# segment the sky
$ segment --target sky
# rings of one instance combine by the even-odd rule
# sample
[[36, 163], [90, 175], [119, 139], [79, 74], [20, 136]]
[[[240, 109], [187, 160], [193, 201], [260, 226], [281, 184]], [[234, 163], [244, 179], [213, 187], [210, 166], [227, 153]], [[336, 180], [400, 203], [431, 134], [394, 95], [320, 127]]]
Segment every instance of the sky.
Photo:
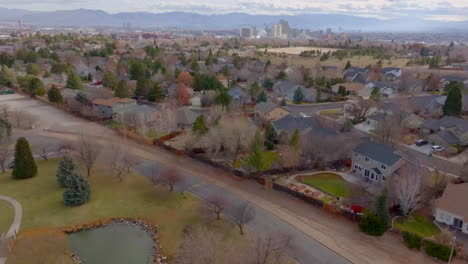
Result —
[[0, 0], [0, 7], [25, 9], [36, 11], [49, 11], [81, 8], [105, 11], [109, 13], [128, 12], [148, 12], [157, 13], [175, 11], [193, 12], [207, 14], [218, 14], [234, 12], [240, 12], [252, 14], [268, 14], [285, 15], [319, 13], [332, 14], [343, 14], [384, 19], [391, 19], [409, 15], [429, 20], [444, 21], [468, 21], [468, 0]]

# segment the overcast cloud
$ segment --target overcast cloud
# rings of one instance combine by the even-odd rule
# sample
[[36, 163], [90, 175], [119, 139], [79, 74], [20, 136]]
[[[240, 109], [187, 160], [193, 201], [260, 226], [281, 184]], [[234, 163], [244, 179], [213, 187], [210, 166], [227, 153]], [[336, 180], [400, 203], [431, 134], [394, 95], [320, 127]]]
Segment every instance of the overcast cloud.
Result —
[[140, 11], [156, 13], [174, 11], [196, 12], [206, 14], [214, 14], [236, 12], [241, 12], [253, 14], [292, 14], [325, 13], [345, 14], [384, 19], [396, 18], [406, 15], [417, 16], [428, 20], [451, 21], [461, 21], [468, 20], [468, 0], [248, 0], [132, 0], [7, 0], [0, 0], [0, 6], [10, 8], [17, 8], [42, 11], [51, 11], [61, 9], [75, 9], [79, 8], [94, 9], [100, 9], [110, 13]]

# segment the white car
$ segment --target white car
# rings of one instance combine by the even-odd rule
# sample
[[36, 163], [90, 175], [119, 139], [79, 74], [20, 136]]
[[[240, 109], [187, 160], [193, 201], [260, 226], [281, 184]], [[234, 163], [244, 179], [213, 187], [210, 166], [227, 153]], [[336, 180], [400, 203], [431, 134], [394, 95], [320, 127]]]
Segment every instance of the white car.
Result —
[[309, 118], [312, 117], [306, 114], [301, 112], [300, 114], [301, 118]]
[[431, 147], [431, 151], [434, 152], [441, 152], [445, 150], [445, 147], [439, 146], [440, 145], [435, 145]]

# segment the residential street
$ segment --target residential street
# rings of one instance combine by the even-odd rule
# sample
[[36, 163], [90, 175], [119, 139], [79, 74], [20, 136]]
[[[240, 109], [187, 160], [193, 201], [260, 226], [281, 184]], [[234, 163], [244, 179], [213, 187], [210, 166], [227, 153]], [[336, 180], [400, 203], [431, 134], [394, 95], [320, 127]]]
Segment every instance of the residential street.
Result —
[[[183, 186], [178, 186], [179, 190], [184, 188], [203, 199], [211, 193], [221, 193], [232, 202], [249, 201], [255, 208], [257, 212], [257, 217], [249, 227], [256, 232], [272, 232], [281, 231], [293, 236], [293, 245], [289, 253], [295, 259], [304, 264], [317, 263], [438, 263], [422, 253], [417, 253], [406, 248], [403, 244], [400, 237], [389, 232], [381, 238], [375, 238], [367, 236], [360, 232], [356, 224], [341, 217], [333, 215], [279, 192], [265, 189], [260, 185], [251, 181], [242, 181], [230, 175], [184, 156], [177, 156], [154, 146], [143, 146], [128, 140], [128, 150], [143, 161], [137, 170], [148, 176], [151, 175], [152, 168], [161, 169], [168, 167], [175, 167], [184, 172], [188, 178]], [[56, 129], [52, 132], [46, 127], [38, 127], [34, 130], [17, 134], [27, 138], [33, 145], [43, 143], [54, 145], [63, 140], [76, 141], [80, 132], [95, 137], [100, 143], [123, 142], [122, 138], [116, 136], [114, 132], [87, 121], [80, 120], [78, 133], [70, 133], [70, 127], [63, 124], [76, 118], [59, 112], [63, 120], [56, 119], [54, 127], [67, 127], [62, 133]], [[49, 114], [40, 115], [41, 119], [53, 119], [59, 110], [47, 105], [38, 102], [38, 106]], [[35, 108], [26, 108], [34, 113]]]

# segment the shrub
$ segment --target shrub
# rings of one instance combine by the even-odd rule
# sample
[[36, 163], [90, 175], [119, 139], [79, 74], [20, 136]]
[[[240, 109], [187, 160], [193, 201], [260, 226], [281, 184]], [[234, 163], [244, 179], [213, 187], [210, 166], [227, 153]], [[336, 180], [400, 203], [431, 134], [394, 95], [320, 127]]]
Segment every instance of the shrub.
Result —
[[368, 211], [366, 211], [360, 221], [359, 226], [360, 230], [365, 233], [372, 236], [381, 236], [385, 233], [386, 227], [386, 223], [378, 217], [373, 213]]
[[[425, 243], [425, 251], [428, 255], [439, 259], [444, 261], [448, 261], [450, 256], [451, 250], [451, 248], [447, 246], [433, 242], [433, 241], [426, 240]], [[453, 256], [457, 255], [456, 254], [456, 251], [454, 248]]]
[[271, 141], [267, 141], [266, 144], [266, 149], [269, 150], [274, 150], [275, 146], [273, 142]]
[[405, 245], [409, 248], [420, 249], [421, 247], [422, 241], [422, 237], [413, 233], [403, 231], [402, 234], [404, 241]]

